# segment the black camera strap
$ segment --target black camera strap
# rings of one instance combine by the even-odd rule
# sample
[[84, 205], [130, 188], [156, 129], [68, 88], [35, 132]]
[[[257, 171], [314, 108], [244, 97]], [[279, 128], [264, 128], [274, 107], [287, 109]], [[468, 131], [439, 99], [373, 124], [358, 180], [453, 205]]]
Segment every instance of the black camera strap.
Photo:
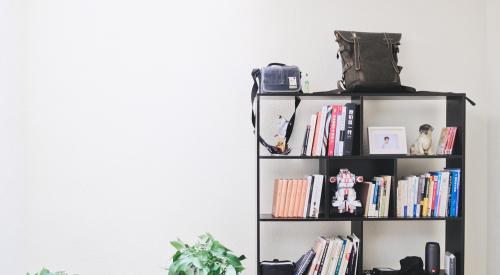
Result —
[[[251, 74], [254, 82], [252, 88], [251, 92], [252, 114], [251, 118], [255, 133], [256, 117], [253, 107], [255, 99], [257, 96], [259, 90], [259, 86], [261, 77], [261, 69], [253, 69]], [[300, 96], [295, 96], [294, 111], [288, 123], [285, 136], [285, 141], [287, 144], [292, 134], [295, 121], [295, 115], [298, 107], [301, 101]], [[259, 135], [258, 138], [259, 142], [272, 154], [288, 154], [291, 150], [285, 150], [285, 152], [281, 152], [280, 149], [275, 146], [273, 146], [268, 143]], [[284, 64], [278, 63], [272, 63], [267, 66], [276, 65], [284, 66]], [[302, 90], [297, 93], [302, 93]]]

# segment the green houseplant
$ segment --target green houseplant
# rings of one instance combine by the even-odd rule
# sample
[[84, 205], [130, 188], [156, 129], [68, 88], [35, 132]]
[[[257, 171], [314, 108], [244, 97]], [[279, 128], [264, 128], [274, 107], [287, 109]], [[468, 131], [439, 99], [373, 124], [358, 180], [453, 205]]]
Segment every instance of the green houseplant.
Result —
[[168, 269], [169, 271], [169, 275], [236, 275], [241, 273], [244, 269], [241, 261], [247, 258], [243, 255], [239, 256], [234, 255], [233, 252], [224, 246], [218, 241], [213, 238], [210, 234], [207, 233], [202, 235], [194, 245], [190, 246], [184, 243], [180, 240], [172, 241], [171, 245], [177, 250], [173, 257], [172, 263]]
[[[69, 274], [63, 271], [54, 272], [50, 272], [48, 269], [44, 268], [42, 270], [34, 274], [35, 275], [67, 275]], [[27, 275], [30, 275], [30, 273], [27, 273]]]

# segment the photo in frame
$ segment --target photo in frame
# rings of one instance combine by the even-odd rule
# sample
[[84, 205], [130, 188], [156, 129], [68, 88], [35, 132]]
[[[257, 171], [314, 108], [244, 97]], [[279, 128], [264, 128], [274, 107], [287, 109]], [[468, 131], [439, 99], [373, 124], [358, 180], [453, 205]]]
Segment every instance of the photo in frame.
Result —
[[408, 152], [406, 137], [406, 131], [405, 127], [368, 127], [368, 131], [369, 153], [373, 155], [374, 154], [399, 154], [406, 155]]

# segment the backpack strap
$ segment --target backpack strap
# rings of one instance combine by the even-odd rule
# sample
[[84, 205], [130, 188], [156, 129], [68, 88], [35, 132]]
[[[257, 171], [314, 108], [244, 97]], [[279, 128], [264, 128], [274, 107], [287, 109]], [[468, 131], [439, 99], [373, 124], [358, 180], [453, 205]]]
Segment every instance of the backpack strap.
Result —
[[[252, 88], [251, 92], [252, 114], [252, 124], [254, 128], [255, 133], [256, 117], [253, 107], [255, 99], [258, 93], [261, 76], [261, 69], [253, 69], [251, 74], [254, 82]], [[297, 109], [300, 104], [301, 100], [299, 96], [295, 96], [294, 111], [288, 123], [285, 136], [285, 140], [287, 144], [292, 134], [295, 121], [295, 117]], [[291, 150], [286, 150], [285, 152], [281, 152], [276, 146], [273, 146], [268, 143], [259, 135], [258, 138], [259, 142], [272, 154], [288, 154]], [[278, 63], [272, 63], [267, 66], [276, 65], [284, 66], [284, 64]], [[303, 93], [300, 90], [299, 93]]]

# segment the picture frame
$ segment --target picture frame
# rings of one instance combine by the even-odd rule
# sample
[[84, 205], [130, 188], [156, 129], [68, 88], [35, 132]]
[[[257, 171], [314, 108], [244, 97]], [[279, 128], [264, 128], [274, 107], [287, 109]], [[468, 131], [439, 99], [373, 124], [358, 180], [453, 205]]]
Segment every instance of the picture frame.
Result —
[[369, 151], [370, 155], [376, 155], [391, 154], [404, 155], [408, 154], [408, 150], [406, 136], [406, 127], [368, 127], [368, 135]]

